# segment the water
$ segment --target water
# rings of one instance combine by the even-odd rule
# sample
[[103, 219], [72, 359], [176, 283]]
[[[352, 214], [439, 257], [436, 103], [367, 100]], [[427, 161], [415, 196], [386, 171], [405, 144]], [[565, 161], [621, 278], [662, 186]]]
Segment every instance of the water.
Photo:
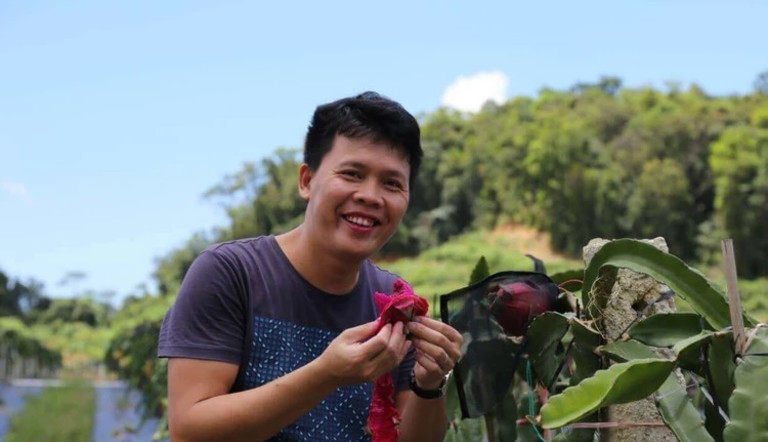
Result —
[[0, 384], [0, 398], [2, 398], [2, 405], [0, 405], [0, 442], [5, 441], [5, 436], [9, 429], [11, 417], [22, 409], [27, 397], [37, 395], [42, 391], [42, 387], [32, 386], [20, 386], [4, 384]]
[[[125, 382], [97, 382], [93, 384], [96, 395], [96, 407], [93, 434], [93, 442], [150, 442], [158, 424], [158, 419], [149, 419], [142, 423], [141, 414], [141, 398], [138, 392], [129, 388]], [[9, 428], [11, 417], [22, 410], [27, 396], [40, 394], [44, 388], [54, 388], [62, 383], [56, 380], [17, 380], [9, 384], [0, 384], [0, 396], [4, 402], [0, 409], [0, 442], [4, 441]]]
[[113, 382], [109, 383], [98, 383], [94, 385], [96, 392], [96, 411], [94, 423], [93, 442], [110, 442], [114, 441], [129, 442], [147, 442], [152, 440], [152, 436], [156, 429], [158, 423], [157, 419], [148, 419], [142, 426], [141, 411], [141, 398], [138, 391], [130, 389], [125, 382]]

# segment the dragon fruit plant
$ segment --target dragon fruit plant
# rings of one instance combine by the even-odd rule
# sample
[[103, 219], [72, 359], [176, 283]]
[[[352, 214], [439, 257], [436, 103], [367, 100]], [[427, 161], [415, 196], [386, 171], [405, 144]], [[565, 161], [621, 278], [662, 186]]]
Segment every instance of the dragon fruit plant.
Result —
[[[482, 416], [488, 441], [593, 441], [595, 429], [609, 427], [602, 412], [606, 407], [653, 397], [664, 423], [679, 440], [741, 442], [768, 441], [768, 325], [758, 323], [742, 312], [746, 339], [736, 347], [727, 300], [722, 290], [674, 255], [659, 250], [643, 241], [623, 239], [606, 243], [585, 269], [547, 276], [542, 265], [537, 272], [502, 272], [491, 275], [482, 257], [466, 287], [440, 297], [441, 318], [464, 334], [462, 358], [455, 369], [448, 403], [460, 411], [446, 440], [471, 440], [479, 435], [468, 435], [462, 429], [475, 426]], [[600, 287], [612, 287], [619, 267], [645, 274], [666, 285], [692, 308], [693, 312], [663, 313], [637, 319], [620, 340], [607, 344], [601, 331]]]

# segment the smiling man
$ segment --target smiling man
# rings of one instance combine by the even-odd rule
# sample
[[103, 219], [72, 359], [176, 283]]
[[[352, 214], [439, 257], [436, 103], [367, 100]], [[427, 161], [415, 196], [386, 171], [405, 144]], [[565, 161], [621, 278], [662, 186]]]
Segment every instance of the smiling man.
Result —
[[211, 246], [196, 259], [185, 277], [175, 303], [165, 317], [159, 340], [159, 357], [168, 357], [169, 425], [173, 441], [351, 441], [371, 439], [365, 427], [375, 379], [391, 371], [395, 380], [395, 401], [402, 416], [400, 441], [442, 440], [447, 427], [443, 388], [446, 376], [460, 356], [461, 335], [447, 324], [427, 318], [386, 326], [376, 333], [374, 292], [390, 293], [398, 277], [377, 267], [369, 260], [393, 235], [406, 211], [422, 156], [418, 122], [396, 102], [370, 92], [317, 107], [305, 140], [304, 161], [299, 172], [298, 192], [307, 203], [303, 224], [287, 233], [228, 242]]

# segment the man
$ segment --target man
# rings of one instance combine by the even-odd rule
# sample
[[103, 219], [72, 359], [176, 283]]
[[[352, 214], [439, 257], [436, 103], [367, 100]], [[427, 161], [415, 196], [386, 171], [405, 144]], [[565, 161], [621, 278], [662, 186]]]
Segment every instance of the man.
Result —
[[168, 358], [169, 426], [173, 441], [339, 440], [369, 440], [365, 427], [375, 379], [388, 372], [394, 373], [396, 405], [402, 416], [400, 441], [442, 440], [448, 424], [441, 387], [460, 355], [461, 335], [450, 326], [428, 318], [386, 326], [373, 336], [378, 314], [372, 297], [375, 292], [391, 293], [396, 276], [377, 267], [368, 259], [390, 239], [405, 214], [422, 155], [418, 122], [396, 102], [370, 92], [317, 107], [308, 130], [298, 184], [300, 195], [307, 203], [303, 224], [285, 234], [234, 241], [212, 246], [198, 256], [185, 277], [175, 303], [166, 316], [159, 337], [159, 356]]

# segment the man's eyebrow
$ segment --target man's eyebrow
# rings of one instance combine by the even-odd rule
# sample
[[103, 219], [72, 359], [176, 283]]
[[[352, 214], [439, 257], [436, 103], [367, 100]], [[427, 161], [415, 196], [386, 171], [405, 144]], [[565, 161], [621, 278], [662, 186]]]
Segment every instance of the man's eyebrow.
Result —
[[[340, 163], [339, 167], [352, 167], [358, 169], [365, 169], [369, 168], [364, 164], [353, 160], [348, 160]], [[385, 175], [400, 178], [405, 180], [406, 178], [405, 174], [401, 171], [396, 169], [386, 169], [383, 171]]]
[[348, 160], [343, 162], [338, 166], [343, 167], [352, 167], [360, 169], [364, 169], [365, 165], [359, 162], [350, 160]]

